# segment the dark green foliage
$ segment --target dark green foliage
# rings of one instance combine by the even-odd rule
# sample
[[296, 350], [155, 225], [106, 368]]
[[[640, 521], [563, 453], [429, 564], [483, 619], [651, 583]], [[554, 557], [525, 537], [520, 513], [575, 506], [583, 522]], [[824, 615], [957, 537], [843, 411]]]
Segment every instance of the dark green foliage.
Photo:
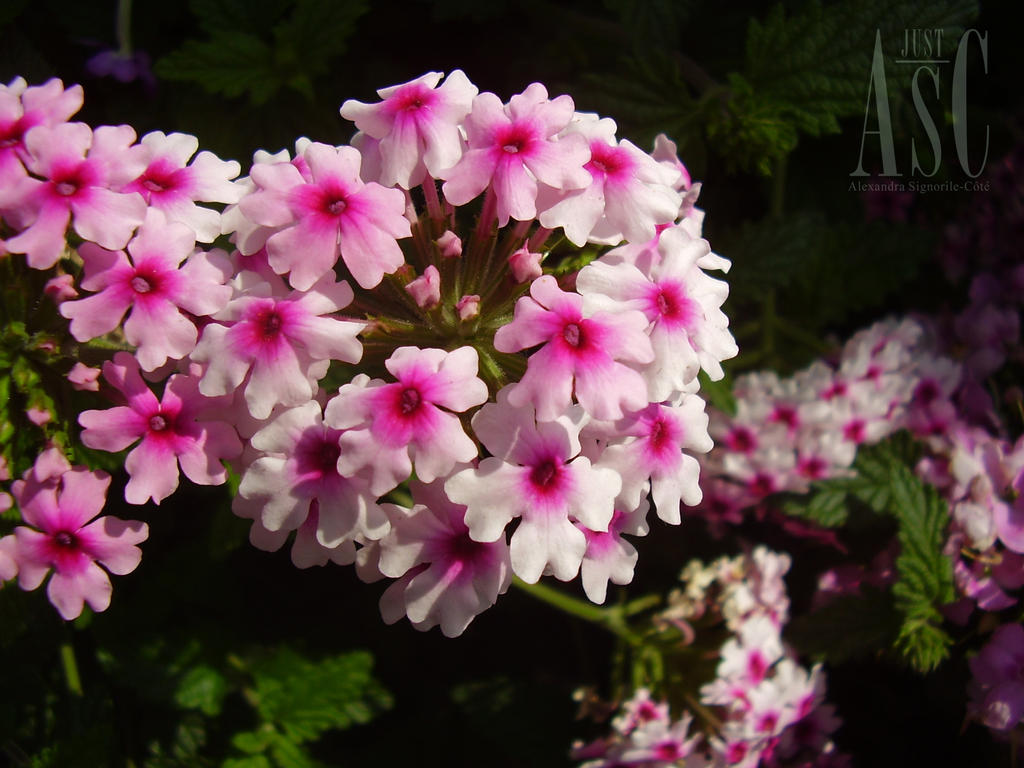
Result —
[[805, 330], [816, 333], [851, 316], [884, 307], [902, 289], [915, 279], [934, 251], [935, 234], [926, 230], [879, 221], [867, 224], [832, 220], [820, 211], [798, 211], [780, 218], [772, 217], [744, 225], [734, 237], [728, 238], [719, 249], [735, 262], [729, 276], [733, 303], [749, 301], [761, 295], [768, 286], [779, 289], [777, 303], [783, 316], [794, 319]]
[[[313, 80], [327, 72], [330, 61], [343, 53], [360, 17], [367, 11], [364, 0], [337, 2], [329, 0], [268, 0], [257, 3], [240, 3], [233, 0], [192, 0], [191, 7], [208, 38], [204, 40], [191, 39], [157, 63], [157, 73], [164, 78], [197, 83], [211, 93], [235, 97], [246, 95], [254, 105], [264, 104], [282, 89], [292, 89], [312, 101], [315, 96]], [[268, 19], [276, 19], [269, 40], [266, 34]]]
[[[889, 641], [873, 646], [880, 649], [892, 642], [915, 670], [929, 672], [946, 658], [951, 640], [941, 626], [943, 619], [938, 608], [954, 600], [952, 560], [942, 552], [950, 516], [948, 504], [933, 486], [923, 483], [911, 470], [921, 450], [906, 432], [901, 432], [886, 441], [859, 450], [854, 466], [856, 476], [819, 482], [807, 498], [787, 501], [783, 507], [786, 512], [828, 527], [844, 526], [854, 510], [890, 516], [897, 522], [897, 535], [901, 551], [896, 563], [898, 578], [891, 591], [891, 596], [845, 597], [798, 622], [795, 632], [806, 641], [821, 627], [849, 612], [851, 616], [840, 623], [845, 627], [853, 623], [865, 630], [850, 642], [859, 648], [866, 637]], [[881, 612], [878, 626], [865, 628], [862, 613], [872, 605]], [[832, 642], [824, 638], [819, 646], [812, 640], [806, 650], [825, 654]], [[887, 634], [881, 630], [889, 625], [894, 610], [899, 617], [897, 633]], [[840, 643], [838, 660], [844, 656], [846, 646]]]
[[786, 628], [785, 637], [802, 652], [832, 664], [838, 664], [851, 660], [869, 657], [891, 647], [900, 629], [901, 618], [889, 593], [869, 588], [861, 595], [845, 595], [836, 598], [817, 610], [794, 618]]
[[936, 489], [921, 482], [905, 465], [893, 465], [890, 477], [890, 511], [898, 519], [901, 553], [896, 563], [900, 578], [893, 587], [896, 606], [904, 616], [898, 639], [898, 647], [915, 669], [921, 672], [931, 671], [948, 656], [951, 639], [941, 627], [942, 617], [937, 608], [954, 600], [952, 561], [941, 552], [949, 519], [948, 503], [939, 496]]

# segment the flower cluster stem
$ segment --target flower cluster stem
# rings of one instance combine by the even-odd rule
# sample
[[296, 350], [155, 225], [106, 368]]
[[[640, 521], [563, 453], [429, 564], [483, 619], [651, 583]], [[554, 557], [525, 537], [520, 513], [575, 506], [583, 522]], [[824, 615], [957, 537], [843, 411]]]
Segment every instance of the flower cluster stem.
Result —
[[603, 608], [579, 599], [541, 583], [529, 584], [517, 577], [513, 577], [513, 584], [521, 590], [542, 601], [569, 614], [601, 626], [632, 645], [639, 645], [643, 641], [626, 625], [624, 612], [619, 607]]
[[76, 697], [83, 697], [83, 690], [75, 656], [74, 650], [70, 642], [63, 642], [60, 647], [60, 652], [61, 662], [68, 690], [70, 694]]

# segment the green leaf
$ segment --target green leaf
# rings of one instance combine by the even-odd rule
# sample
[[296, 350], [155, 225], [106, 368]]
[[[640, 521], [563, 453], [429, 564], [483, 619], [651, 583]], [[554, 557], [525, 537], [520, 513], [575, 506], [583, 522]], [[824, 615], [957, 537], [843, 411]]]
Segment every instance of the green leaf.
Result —
[[265, 755], [254, 755], [249, 757], [239, 758], [229, 758], [222, 763], [222, 768], [275, 768]]
[[701, 394], [712, 405], [717, 409], [731, 415], [735, 415], [736, 409], [736, 402], [732, 392], [732, 384], [731, 377], [727, 374], [724, 378], [717, 381], [711, 380], [702, 368], [698, 373]]
[[941, 627], [942, 615], [937, 608], [952, 601], [955, 596], [952, 562], [942, 551], [949, 521], [949, 506], [935, 488], [922, 482], [903, 463], [890, 467], [891, 500], [889, 509], [899, 522], [898, 538], [901, 545], [901, 553], [896, 562], [899, 577], [892, 590], [898, 608], [905, 617], [896, 644], [917, 671], [927, 672], [935, 668], [948, 654], [951, 639]]
[[[876, 33], [881, 35], [884, 50], [894, 53], [902, 42], [904, 29], [943, 29], [945, 40], [956, 40], [965, 25], [977, 15], [977, 3], [972, 0], [948, 0], [937, 2], [921, 0], [865, 0], [824, 5], [814, 0], [797, 13], [788, 15], [780, 3], [762, 21], [752, 20], [748, 27], [744, 76], [763, 102], [774, 105], [775, 114], [795, 130], [814, 136], [839, 132], [838, 118], [864, 114]], [[886, 69], [889, 96], [893, 105], [909, 87], [910, 80], [899, 66], [892, 64], [892, 56]]]
[[300, 743], [316, 739], [323, 731], [334, 728], [341, 729], [370, 720], [377, 712], [390, 707], [391, 699], [372, 676], [372, 656], [365, 652], [352, 652], [331, 657], [318, 662], [312, 662], [289, 649], [281, 649], [269, 658], [255, 662], [252, 667], [255, 684], [255, 704], [264, 722], [274, 724], [291, 742]]
[[844, 595], [836, 598], [817, 610], [794, 618], [786, 628], [786, 638], [802, 652], [832, 663], [841, 663], [848, 660], [865, 657], [878, 651], [890, 648], [901, 627], [901, 616], [887, 592], [868, 588], [863, 595]]
[[197, 709], [210, 716], [215, 716], [220, 713], [224, 698], [228, 692], [229, 688], [228, 682], [218, 670], [206, 665], [200, 665], [191, 669], [181, 680], [175, 693], [175, 701], [180, 707], [188, 709]]
[[[155, 69], [158, 75], [167, 79], [194, 82], [211, 93], [234, 97], [246, 95], [254, 105], [266, 103], [283, 88], [293, 89], [312, 101], [315, 95], [312, 79], [328, 72], [330, 61], [345, 50], [358, 20], [369, 8], [365, 0], [264, 0], [256, 6], [231, 0], [195, 0], [192, 10], [203, 20], [202, 25], [208, 36], [205, 40], [191, 39], [159, 61]], [[265, 31], [272, 29], [272, 41], [266, 38]], [[277, 19], [268, 26], [267, 19]]]

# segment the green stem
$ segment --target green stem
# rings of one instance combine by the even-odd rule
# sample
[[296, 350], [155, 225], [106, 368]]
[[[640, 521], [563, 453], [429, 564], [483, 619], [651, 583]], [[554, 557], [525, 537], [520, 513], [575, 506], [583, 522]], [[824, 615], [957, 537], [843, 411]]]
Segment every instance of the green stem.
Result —
[[638, 645], [643, 641], [626, 625], [621, 608], [602, 608], [581, 600], [541, 583], [529, 584], [517, 577], [513, 577], [513, 584], [534, 597], [571, 615], [599, 625], [633, 645]]
[[116, 31], [119, 44], [119, 54], [126, 57], [132, 54], [131, 20], [132, 8], [132, 0], [119, 0], [117, 12]]
[[775, 217], [780, 217], [784, 209], [784, 198], [786, 178], [787, 156], [784, 155], [776, 159], [774, 171], [772, 175], [773, 179], [772, 197], [771, 204], [771, 214]]
[[64, 642], [60, 647], [60, 651], [61, 661], [69, 693], [74, 696], [79, 697], [83, 696], [83, 690], [79, 673], [73, 648], [70, 642]]

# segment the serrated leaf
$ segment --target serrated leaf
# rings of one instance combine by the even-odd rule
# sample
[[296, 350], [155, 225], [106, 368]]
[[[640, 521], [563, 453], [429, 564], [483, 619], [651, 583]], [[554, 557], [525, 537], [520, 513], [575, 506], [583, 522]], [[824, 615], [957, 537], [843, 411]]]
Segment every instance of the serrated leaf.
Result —
[[275, 739], [277, 734], [272, 727], [265, 726], [258, 731], [248, 731], [236, 733], [232, 738], [232, 745], [244, 752], [252, 754], [263, 753]]
[[331, 657], [318, 662], [312, 662], [289, 649], [282, 649], [269, 658], [253, 663], [252, 670], [256, 682], [255, 695], [256, 705], [263, 721], [276, 725], [292, 742], [301, 743], [315, 739], [325, 730], [346, 728], [357, 722], [366, 722], [376, 713], [390, 706], [390, 697], [372, 677], [372, 656], [365, 652], [352, 652]]
[[786, 628], [786, 638], [802, 652], [832, 663], [840, 663], [850, 659], [860, 658], [881, 650], [890, 648], [901, 626], [901, 615], [896, 611], [892, 599], [880, 590], [866, 589], [863, 595], [844, 595], [836, 598], [817, 610], [794, 618]]
[[255, 35], [231, 30], [221, 30], [208, 41], [187, 40], [182, 47], [163, 58], [156, 64], [156, 73], [161, 77], [171, 80], [195, 82], [211, 93], [234, 97], [249, 93], [253, 102], [257, 104], [263, 103], [280, 87], [280, 75], [275, 71], [272, 52], [268, 45]]
[[175, 692], [175, 702], [181, 707], [188, 709], [198, 709], [207, 715], [214, 716], [218, 715], [221, 711], [223, 700], [229, 689], [228, 682], [219, 671], [206, 665], [201, 665], [191, 669], [181, 680]]
[[898, 639], [898, 647], [914, 668], [921, 672], [930, 671], [945, 659], [952, 640], [941, 627], [942, 615], [937, 608], [952, 601], [955, 596], [952, 562], [942, 551], [949, 519], [949, 506], [933, 486], [923, 484], [904, 463], [890, 466], [890, 510], [899, 523], [898, 537], [902, 550], [896, 562], [899, 578], [892, 588], [897, 607], [905, 617]]
[[[763, 20], [751, 20], [747, 32], [745, 78], [764, 102], [773, 104], [780, 119], [808, 135], [839, 132], [837, 118], [864, 114], [876, 34], [880, 34], [885, 50], [897, 51], [905, 29], [942, 29], [946, 40], [955, 40], [966, 23], [977, 15], [977, 4], [971, 0], [947, 0], [943, 2], [926, 2], [922, 0], [863, 0], [825, 5], [815, 0], [796, 13], [787, 14], [782, 4], [777, 5]], [[910, 80], [890, 57], [886, 71], [890, 100], [893, 104], [909, 88]]]

